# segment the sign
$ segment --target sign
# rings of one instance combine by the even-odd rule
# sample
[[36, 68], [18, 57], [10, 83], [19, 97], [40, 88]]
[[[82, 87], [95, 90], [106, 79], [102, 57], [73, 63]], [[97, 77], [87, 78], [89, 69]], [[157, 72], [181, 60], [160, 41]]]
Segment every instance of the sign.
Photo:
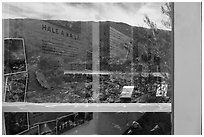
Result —
[[48, 32], [58, 35], [61, 35], [62, 36], [71, 38], [75, 40], [79, 40], [79, 35], [74, 34], [66, 31], [62, 29], [56, 28], [52, 26], [44, 24], [42, 24], [42, 30]]
[[23, 39], [19, 38], [7, 38], [5, 39], [4, 40], [4, 74], [18, 73], [21, 72], [26, 71], [26, 61], [25, 50], [24, 43]]
[[131, 98], [133, 90], [134, 90], [134, 86], [124, 86], [122, 91], [120, 99], [121, 98]]
[[159, 84], [159, 88], [158, 86], [156, 93], [156, 97], [167, 96], [168, 84], [167, 84], [164, 82], [162, 82], [160, 86]]

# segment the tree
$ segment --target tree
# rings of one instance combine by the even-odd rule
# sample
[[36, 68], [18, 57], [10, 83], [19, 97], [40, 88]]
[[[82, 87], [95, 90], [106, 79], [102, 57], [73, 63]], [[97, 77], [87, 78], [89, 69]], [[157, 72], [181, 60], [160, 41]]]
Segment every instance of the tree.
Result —
[[[164, 62], [165, 65], [167, 61], [164, 61], [170, 58], [170, 55], [166, 49], [170, 47], [168, 43], [166, 41], [165, 45], [160, 43], [161, 39], [159, 36], [157, 26], [157, 24], [150, 19], [146, 14], [144, 20], [144, 21], [150, 28], [152, 33], [152, 37], [148, 37], [148, 41], [151, 41], [148, 44], [148, 51], [149, 49], [152, 50], [147, 52], [152, 52], [149, 54], [152, 54], [156, 56], [156, 57], [162, 59], [160, 60]], [[162, 7], [161, 5], [161, 10], [162, 14], [166, 15], [167, 16], [167, 20], [164, 20], [164, 19], [161, 21], [164, 26], [168, 29], [171, 29], [172, 24], [173, 12], [173, 8], [172, 3], [165, 3]], [[151, 64], [150, 62], [149, 65]], [[168, 67], [167, 69], [169, 70]]]
[[[146, 61], [148, 68], [149, 73], [150, 73], [148, 77], [145, 81], [145, 84], [140, 84], [139, 87], [142, 88], [146, 89], [148, 91], [153, 91], [153, 92], [145, 94], [145, 98], [144, 100], [148, 102], [148, 99], [151, 103], [151, 99], [154, 103], [156, 99], [154, 96], [155, 92], [154, 85], [155, 81], [150, 83], [151, 79], [151, 73], [155, 71], [152, 67], [152, 66], [156, 68], [157, 68], [158, 73], [159, 71], [163, 76], [165, 80], [164, 81], [168, 83], [168, 84], [170, 88], [172, 84], [171, 81], [171, 77], [170, 80], [166, 73], [161, 73], [163, 72], [168, 72], [170, 75], [172, 72], [172, 63], [171, 46], [171, 36], [169, 31], [161, 30], [157, 29], [157, 24], [153, 21], [146, 15], [144, 17], [144, 22], [150, 27], [150, 31], [146, 34], [145, 38], [145, 42], [147, 46], [147, 47], [146, 51], [148, 55], [144, 56], [147, 61]], [[162, 14], [166, 15], [167, 19], [166, 20], [162, 20], [161, 22], [167, 29], [171, 29], [172, 21], [172, 4], [170, 3], [165, 3], [164, 6], [161, 6], [161, 10]], [[165, 97], [160, 99], [162, 99], [158, 102], [163, 102], [163, 98], [166, 103], [166, 101]]]
[[[171, 29], [172, 25], [173, 13], [173, 4], [171, 3], [165, 3], [162, 7], [161, 5], [161, 10], [162, 14], [166, 15], [167, 16], [167, 20], [162, 19], [161, 23], [168, 29]], [[155, 31], [156, 29], [157, 31], [157, 27], [156, 23], [154, 23], [146, 14], [145, 17], [144, 21], [151, 29]]]
[[161, 7], [162, 14], [164, 14], [169, 18], [166, 20], [162, 20], [162, 23], [166, 28], [171, 29], [172, 25], [173, 13], [173, 4], [171, 3], [166, 3], [164, 4], [166, 5], [162, 6]]
[[145, 17], [144, 22], [149, 26], [152, 31], [153, 36], [155, 37], [155, 33], [157, 29], [157, 27], [156, 23], [155, 23], [152, 21], [150, 19], [146, 14]]

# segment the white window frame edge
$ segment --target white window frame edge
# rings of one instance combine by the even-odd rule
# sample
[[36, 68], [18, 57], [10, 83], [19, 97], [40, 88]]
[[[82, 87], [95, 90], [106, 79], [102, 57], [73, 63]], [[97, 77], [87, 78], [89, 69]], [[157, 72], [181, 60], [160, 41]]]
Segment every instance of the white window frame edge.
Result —
[[77, 103], [35, 103], [17, 102], [11, 103], [7, 102], [3, 102], [2, 104], [3, 106], [2, 110], [4, 111], [2, 112], [171, 112], [171, 103], [124, 103]]

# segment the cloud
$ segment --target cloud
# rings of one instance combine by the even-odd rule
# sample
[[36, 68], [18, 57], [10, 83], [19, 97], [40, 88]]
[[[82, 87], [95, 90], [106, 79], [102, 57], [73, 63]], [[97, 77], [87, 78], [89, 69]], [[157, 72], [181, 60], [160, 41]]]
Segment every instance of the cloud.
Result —
[[161, 13], [161, 6], [165, 3], [38, 3], [30, 3], [32, 2], [26, 3], [27, 2], [22, 3], [18, 2], [19, 3], [3, 3], [3, 18], [25, 18], [44, 19], [48, 19], [74, 21], [110, 21], [123, 22], [132, 25], [137, 26], [148, 27], [144, 22], [144, 15], [148, 15], [157, 25], [161, 29], [166, 29], [161, 22], [162, 19], [166, 19], [168, 18]]

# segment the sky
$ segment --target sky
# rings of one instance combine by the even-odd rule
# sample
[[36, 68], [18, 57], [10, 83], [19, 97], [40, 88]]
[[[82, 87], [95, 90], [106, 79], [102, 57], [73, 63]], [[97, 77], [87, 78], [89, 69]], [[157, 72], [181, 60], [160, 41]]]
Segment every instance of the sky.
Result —
[[162, 14], [161, 7], [165, 3], [55, 3], [57, 2], [51, 3], [43, 3], [37, 2], [33, 3], [29, 2], [11, 2], [9, 3], [3, 3], [2, 6], [3, 11], [2, 18], [27, 18], [56, 20], [79, 21], [113, 21], [126, 23], [133, 26], [148, 27], [146, 23], [144, 23], [144, 16], [146, 15], [153, 21], [154, 21], [159, 29], [167, 29], [161, 22], [161, 20], [166, 20], [168, 19], [166, 15]]

